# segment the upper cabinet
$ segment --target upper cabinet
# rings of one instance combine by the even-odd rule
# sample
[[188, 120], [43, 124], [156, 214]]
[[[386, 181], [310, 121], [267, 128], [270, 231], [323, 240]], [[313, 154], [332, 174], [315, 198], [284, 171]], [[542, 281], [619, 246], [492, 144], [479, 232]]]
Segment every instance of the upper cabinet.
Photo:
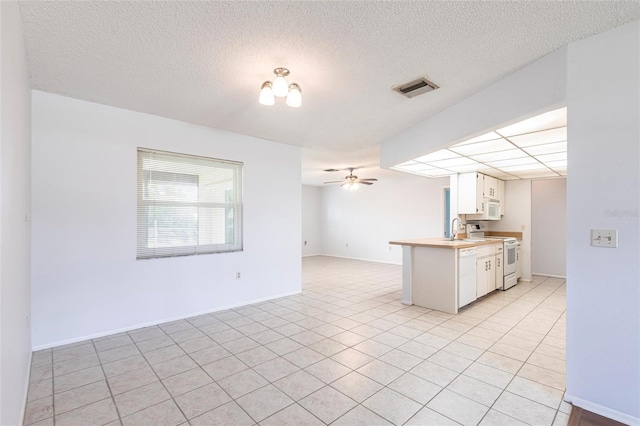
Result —
[[[458, 214], [476, 215], [476, 217], [467, 219], [486, 220], [497, 219], [488, 217], [488, 200], [499, 201], [500, 205], [504, 206], [504, 181], [477, 172], [458, 174]], [[501, 206], [500, 211], [500, 215], [504, 215], [504, 211]], [[495, 203], [490, 203], [493, 208]]]
[[487, 175], [483, 175], [483, 188], [484, 198], [494, 199], [494, 200], [498, 198], [498, 179]]
[[505, 215], [505, 181], [497, 179], [497, 199], [500, 203], [501, 207], [501, 215]]
[[484, 210], [484, 201], [483, 197], [484, 189], [484, 175], [477, 173], [465, 173], [458, 175], [458, 214], [481, 214]]

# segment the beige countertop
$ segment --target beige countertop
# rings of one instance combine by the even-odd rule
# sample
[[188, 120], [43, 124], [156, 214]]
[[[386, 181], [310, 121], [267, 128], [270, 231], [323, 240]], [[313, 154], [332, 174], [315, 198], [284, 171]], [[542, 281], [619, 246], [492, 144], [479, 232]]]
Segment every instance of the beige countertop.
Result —
[[389, 244], [396, 245], [415, 247], [447, 248], [452, 249], [467, 248], [486, 245], [497, 244], [501, 244], [503, 240], [495, 239], [478, 241], [450, 240], [447, 238], [421, 238], [423, 239], [400, 240], [390, 241]]

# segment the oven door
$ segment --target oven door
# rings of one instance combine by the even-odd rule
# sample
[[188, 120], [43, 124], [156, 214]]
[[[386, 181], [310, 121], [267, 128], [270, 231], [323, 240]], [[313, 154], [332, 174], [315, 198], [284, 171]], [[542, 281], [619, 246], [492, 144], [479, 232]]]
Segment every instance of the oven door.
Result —
[[515, 243], [504, 243], [504, 255], [503, 259], [504, 267], [504, 276], [506, 276], [516, 272], [517, 270], [517, 260], [516, 258], [517, 242]]

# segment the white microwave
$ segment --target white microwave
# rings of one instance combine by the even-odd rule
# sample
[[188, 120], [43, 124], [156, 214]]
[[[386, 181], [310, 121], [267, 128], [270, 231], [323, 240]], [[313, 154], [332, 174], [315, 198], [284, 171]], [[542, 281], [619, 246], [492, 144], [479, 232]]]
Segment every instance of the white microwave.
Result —
[[483, 213], [470, 215], [470, 214], [466, 215], [466, 220], [501, 220], [501, 209], [500, 202], [496, 200], [485, 198], [482, 204], [483, 209]]
[[485, 199], [484, 204], [483, 215], [486, 220], [501, 220], [501, 207], [499, 202], [494, 200]]

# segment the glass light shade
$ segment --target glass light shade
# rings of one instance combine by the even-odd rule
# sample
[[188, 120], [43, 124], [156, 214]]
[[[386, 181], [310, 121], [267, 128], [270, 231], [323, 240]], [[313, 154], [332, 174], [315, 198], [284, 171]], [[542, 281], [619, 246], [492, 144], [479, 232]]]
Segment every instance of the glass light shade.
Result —
[[259, 103], [263, 105], [274, 105], [275, 101], [274, 95], [272, 89], [272, 83], [268, 81], [263, 83], [259, 96]]
[[278, 75], [273, 82], [272, 90], [274, 95], [278, 97], [283, 97], [287, 96], [288, 92], [288, 85], [285, 78], [281, 75]]
[[286, 104], [291, 107], [301, 107], [301, 90], [298, 84], [292, 83], [289, 87], [289, 91], [286, 100]]

